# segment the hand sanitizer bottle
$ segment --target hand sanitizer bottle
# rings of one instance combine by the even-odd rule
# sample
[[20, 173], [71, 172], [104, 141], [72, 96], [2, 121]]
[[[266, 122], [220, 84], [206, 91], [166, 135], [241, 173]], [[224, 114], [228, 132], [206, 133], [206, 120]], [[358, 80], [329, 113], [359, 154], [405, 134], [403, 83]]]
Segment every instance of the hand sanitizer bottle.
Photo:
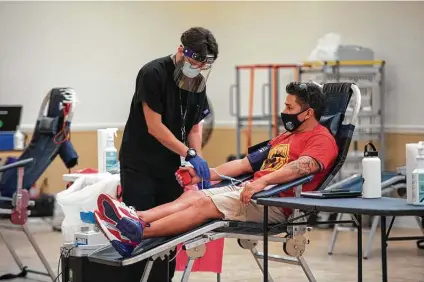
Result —
[[24, 150], [25, 146], [25, 138], [24, 134], [20, 131], [19, 126], [18, 126], [14, 135], [14, 150]]
[[416, 168], [412, 173], [412, 204], [417, 205], [424, 205], [424, 142], [420, 141], [418, 144], [418, 153], [416, 159], [417, 163], [417, 167]]
[[114, 138], [116, 135], [117, 128], [108, 128], [107, 131], [107, 143], [106, 148], [104, 152], [105, 168], [108, 173], [117, 163], [117, 150], [114, 145]]

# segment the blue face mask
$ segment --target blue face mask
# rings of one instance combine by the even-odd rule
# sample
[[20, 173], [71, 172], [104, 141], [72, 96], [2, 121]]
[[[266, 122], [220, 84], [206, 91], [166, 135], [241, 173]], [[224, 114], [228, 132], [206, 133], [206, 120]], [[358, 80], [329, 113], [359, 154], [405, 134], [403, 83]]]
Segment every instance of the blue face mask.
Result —
[[191, 64], [187, 62], [184, 62], [184, 67], [183, 65], [182, 70], [183, 74], [189, 78], [194, 78], [200, 74], [201, 70], [200, 68], [193, 68]]

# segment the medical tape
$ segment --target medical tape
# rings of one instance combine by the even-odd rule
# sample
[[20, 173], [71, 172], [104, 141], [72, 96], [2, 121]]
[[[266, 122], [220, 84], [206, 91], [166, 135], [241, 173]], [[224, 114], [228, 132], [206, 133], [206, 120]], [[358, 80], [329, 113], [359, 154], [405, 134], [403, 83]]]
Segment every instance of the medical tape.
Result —
[[239, 183], [237, 184], [241, 184], [243, 181], [236, 179], [235, 178], [220, 174], [215, 170], [217, 169], [212, 168], [213, 171], [222, 179], [228, 180], [232, 183], [231, 184], [235, 186], [234, 182]]

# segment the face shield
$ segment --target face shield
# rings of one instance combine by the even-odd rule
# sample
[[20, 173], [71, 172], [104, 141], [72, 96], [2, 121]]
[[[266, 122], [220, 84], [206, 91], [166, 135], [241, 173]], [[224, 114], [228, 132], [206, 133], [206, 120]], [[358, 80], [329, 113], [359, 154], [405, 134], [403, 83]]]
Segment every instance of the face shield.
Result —
[[183, 57], [180, 61], [176, 62], [174, 73], [174, 79], [176, 83], [179, 88], [187, 91], [197, 93], [202, 92], [205, 88], [208, 77], [215, 59], [214, 55], [200, 55], [185, 47], [184, 46], [183, 53]]

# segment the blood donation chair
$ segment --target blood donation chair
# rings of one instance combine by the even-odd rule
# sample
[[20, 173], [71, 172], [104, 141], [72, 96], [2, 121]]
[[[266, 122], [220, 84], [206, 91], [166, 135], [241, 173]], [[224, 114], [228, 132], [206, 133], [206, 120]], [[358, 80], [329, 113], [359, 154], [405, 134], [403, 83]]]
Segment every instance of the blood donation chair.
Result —
[[[190, 231], [173, 237], [155, 238], [146, 239], [135, 249], [132, 256], [127, 258], [121, 257], [110, 245], [94, 251], [89, 257], [90, 261], [117, 267], [133, 264], [146, 259], [147, 263], [140, 281], [147, 281], [153, 262], [157, 259], [167, 259], [171, 251], [181, 243], [188, 256], [188, 261], [181, 281], [188, 281], [194, 260], [203, 256], [206, 250], [205, 243], [222, 238], [235, 238], [242, 248], [250, 250], [259, 267], [263, 272], [263, 253], [258, 251], [256, 247], [259, 241], [263, 240], [263, 223], [229, 221], [223, 220], [212, 220]], [[339, 151], [336, 161], [331, 171], [325, 179], [316, 190], [322, 190], [326, 188], [341, 168], [348, 152], [355, 126], [361, 103], [361, 96], [359, 88], [353, 83], [327, 83], [322, 86], [325, 97], [325, 109], [320, 122], [327, 127], [336, 139]], [[303, 235], [311, 229], [302, 211], [295, 209], [288, 221], [269, 225], [269, 242], [283, 242], [283, 250], [288, 257], [276, 256], [268, 256], [272, 260], [301, 266], [309, 281], [316, 281], [312, 272], [303, 256], [306, 246], [309, 242]], [[296, 196], [300, 196], [302, 185], [311, 181], [314, 175], [309, 175], [288, 183], [276, 185], [254, 195], [252, 199], [277, 196], [280, 192], [295, 189]], [[352, 101], [354, 105], [354, 112], [345, 118], [345, 113], [352, 96], [356, 97]], [[269, 141], [250, 147], [249, 152], [260, 149]], [[248, 180], [253, 175], [244, 175], [237, 178], [241, 180]], [[226, 181], [222, 181], [217, 186], [226, 185]], [[287, 236], [278, 236], [285, 233]], [[351, 118], [350, 123], [347, 119]]]
[[[32, 137], [30, 142], [20, 157], [14, 162], [7, 164], [0, 168], [1, 177], [0, 182], [0, 214], [4, 215], [8, 215], [11, 223], [0, 222], [0, 236], [22, 272], [16, 275], [12, 274], [8, 274], [0, 276], [0, 280], [20, 277], [24, 277], [29, 273], [39, 274], [48, 276], [54, 281], [56, 276], [50, 266], [26, 224], [29, 215], [31, 217], [31, 211], [34, 207], [34, 202], [30, 198], [28, 190], [32, 187], [47, 168], [54, 160], [59, 155], [68, 170], [77, 164], [78, 157], [70, 141], [70, 130], [71, 122], [74, 112], [76, 97], [74, 90], [70, 88], [54, 88], [47, 93], [44, 99], [39, 112]], [[23, 231], [33, 247], [47, 271], [47, 273], [41, 272], [27, 268], [23, 263], [1, 229]]]

